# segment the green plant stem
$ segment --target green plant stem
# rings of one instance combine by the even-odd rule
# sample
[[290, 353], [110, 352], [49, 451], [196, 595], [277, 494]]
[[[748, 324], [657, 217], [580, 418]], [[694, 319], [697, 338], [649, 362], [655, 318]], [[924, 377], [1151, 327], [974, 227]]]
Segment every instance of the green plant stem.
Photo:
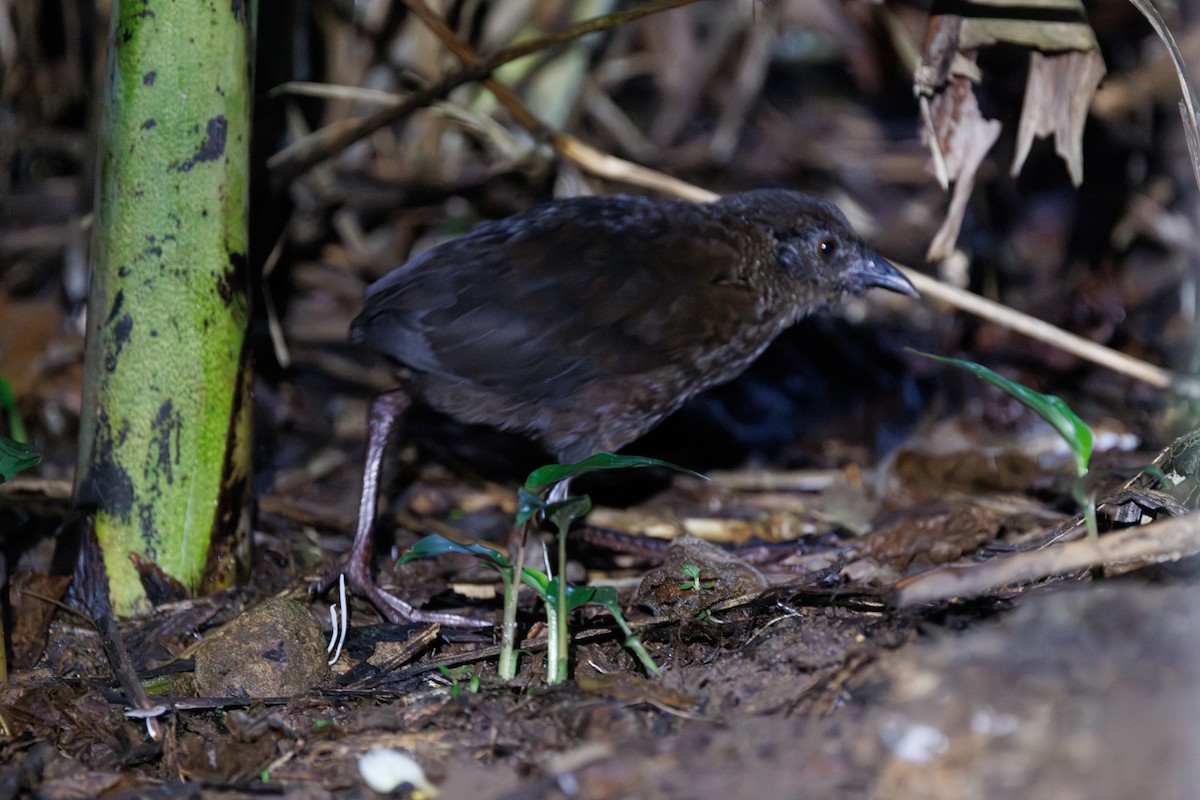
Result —
[[557, 625], [549, 632], [557, 642], [557, 656], [554, 668], [554, 678], [551, 684], [567, 680], [569, 667], [568, 644], [568, 621], [566, 565], [567, 561], [566, 546], [569, 524], [557, 524], [558, 534], [557, 594], [554, 602], [557, 616]]
[[14, 394], [9, 383], [4, 378], [0, 377], [0, 408], [5, 410], [8, 421], [8, 431], [11, 439], [19, 443], [28, 443], [28, 437]]
[[617, 609], [610, 607], [609, 610], [617, 624], [625, 635], [624, 645], [633, 652], [647, 672], [656, 676], [661, 675], [661, 670], [651, 656], [642, 643], [640, 635], [632, 630]]
[[7, 409], [8, 423], [9, 431], [11, 439], [19, 443], [28, 443], [28, 435], [19, 410], [15, 405]]
[[516, 650], [515, 646], [517, 629], [516, 616], [519, 604], [519, 596], [524, 568], [526, 548], [531, 522], [527, 520], [520, 525], [515, 563], [509, 572], [500, 570], [504, 587], [504, 602], [501, 632], [501, 652], [498, 667], [499, 676], [506, 681], [515, 678], [517, 669]]
[[503, 585], [504, 601], [501, 629], [501, 648], [497, 668], [500, 678], [504, 680], [512, 680], [516, 675], [516, 661], [514, 653], [516, 630], [516, 615], [518, 603], [519, 585], [513, 579], [513, 573], [501, 569], [500, 573]]
[[1096, 512], [1096, 508], [1094, 496], [1089, 495], [1082, 504], [1084, 519], [1087, 531], [1087, 535], [1090, 540], [1094, 540], [1098, 539], [1098, 526]]
[[544, 605], [546, 609], [547, 627], [549, 634], [547, 641], [547, 684], [560, 683], [565, 678], [559, 678], [557, 673], [558, 663], [559, 640], [556, 633], [558, 628], [556, 608], [554, 603], [548, 602]]
[[250, 545], [250, 388], [248, 214], [253, 2], [201, 3], [160, 0], [117, 0], [111, 4], [112, 23], [96, 155], [98, 165], [75, 491], [75, 506], [95, 509], [95, 531], [102, 548], [112, 604], [121, 616], [152, 608], [130, 554], [139, 553], [188, 589], [210, 593], [233, 584]]
[[9, 429], [11, 434], [11, 438], [18, 442], [24, 443], [28, 441], [28, 435], [19, 411], [15, 408], [9, 411]]

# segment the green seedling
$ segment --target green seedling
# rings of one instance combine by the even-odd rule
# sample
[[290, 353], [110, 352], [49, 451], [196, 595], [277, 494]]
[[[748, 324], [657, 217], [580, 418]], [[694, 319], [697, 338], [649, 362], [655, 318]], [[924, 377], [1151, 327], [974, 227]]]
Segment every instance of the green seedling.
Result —
[[713, 581], [701, 582], [700, 577], [703, 571], [701, 567], [693, 564], [683, 564], [680, 569], [687, 580], [679, 584], [680, 590], [700, 592], [701, 590], [714, 588], [717, 582]]
[[599, 605], [607, 609], [625, 636], [624, 646], [632, 651], [647, 672], [656, 676], [661, 675], [661, 670], [653, 660], [642, 644], [640, 634], [633, 631], [624, 618], [620, 610], [615, 589], [611, 587], [590, 587], [595, 594], [588, 602]]
[[518, 585], [522, 583], [534, 589], [545, 605], [548, 625], [547, 674], [549, 683], [563, 682], [568, 676], [568, 625], [570, 612], [590, 602], [605, 607], [625, 634], [625, 643], [649, 672], [658, 675], [660, 671], [620, 612], [615, 592], [610, 588], [574, 587], [559, 578], [565, 574], [567, 534], [572, 523], [586, 515], [591, 510], [591, 499], [585, 495], [568, 497], [552, 502], [543, 495], [562, 482], [591, 471], [648, 467], [664, 467], [705, 479], [702, 475], [658, 459], [600, 453], [573, 464], [543, 466], [530, 474], [524, 486], [518, 490], [517, 525], [527, 527], [540, 517], [553, 525], [558, 535], [557, 574], [554, 578], [536, 569], [521, 567], [518, 581], [518, 565], [504, 553], [479, 544], [461, 544], [436, 534], [423, 538], [397, 562], [454, 553], [473, 556], [500, 573], [504, 592], [504, 609], [501, 628], [501, 652], [497, 669], [502, 679], [511, 680], [516, 674], [516, 618]]
[[[603, 470], [654, 467], [663, 467], [704, 479], [699, 473], [657, 459], [601, 452], [573, 464], [554, 464], [541, 467], [530, 474], [523, 489], [519, 491], [519, 500], [516, 521], [518, 525], [526, 525], [540, 515], [554, 526], [558, 535], [557, 560], [557, 576], [565, 576], [566, 562], [566, 540], [571, 523], [587, 514], [592, 505], [588, 496], [570, 496], [552, 503], [542, 497], [543, 492], [549, 494], [554, 487], [585, 473]], [[565, 580], [557, 585], [557, 594], [553, 601], [556, 608], [549, 634], [554, 645], [551, 649], [555, 656], [548, 670], [548, 682], [554, 683], [566, 680], [568, 676], [568, 615]]]
[[515, 652], [517, 597], [516, 565], [501, 551], [479, 544], [462, 544], [437, 534], [431, 534], [418, 541], [411, 549], [398, 559], [397, 563], [402, 564], [415, 559], [435, 557], [449, 553], [468, 555], [477, 559], [487, 566], [497, 571], [501, 578], [503, 587], [503, 611], [501, 627], [501, 650], [498, 663], [498, 673], [503, 680], [510, 680], [516, 676], [516, 656]]
[[[608, 611], [625, 636], [624, 645], [633, 652], [647, 672], [658, 676], [662, 672], [641, 642], [640, 635], [631, 628], [621, 612], [616, 592], [612, 587], [583, 587], [567, 584], [565, 588], [565, 606], [567, 614], [587, 604], [602, 606]], [[567, 625], [558, 626], [559, 620], [563, 619], [557, 599], [559, 583], [558, 577], [551, 579], [540, 571], [526, 568], [522, 580], [535, 591], [543, 601], [547, 610], [547, 625], [552, 632], [557, 626], [566, 629]], [[566, 665], [565, 646], [552, 636], [548, 640], [547, 670], [557, 669], [559, 664]], [[566, 680], [565, 672], [559, 680]]]
[[[478, 544], [461, 544], [438, 534], [430, 534], [419, 541], [399, 559], [399, 563], [451, 553], [473, 556], [500, 574], [504, 583], [506, 608], [511, 594], [515, 610], [515, 566], [507, 556], [494, 549]], [[610, 587], [580, 587], [568, 584], [564, 587], [566, 614], [588, 604], [599, 605], [608, 610], [626, 637], [625, 645], [632, 650], [646, 669], [653, 674], [660, 674], [660, 670], [641, 644], [639, 635], [630, 628], [620, 611], [615, 590]], [[552, 579], [543, 572], [532, 568], [523, 568], [521, 582], [532, 589], [545, 604], [549, 629], [554, 630], [560, 617], [558, 604], [559, 583], [557, 578]], [[510, 637], [507, 628], [502, 631], [501, 668], [508, 660], [513, 666], [513, 674], [505, 677], [504, 670], [500, 669], [501, 676], [507, 680], [515, 676], [515, 663], [514, 636]], [[551, 664], [557, 664], [561, 644], [551, 635], [548, 647], [548, 673]]]
[[472, 694], [478, 693], [480, 686], [480, 679], [471, 667], [460, 667], [452, 670], [444, 665], [438, 665], [437, 670], [451, 682], [451, 699], [458, 699], [464, 687], [462, 680], [466, 678], [465, 689]]
[[[520, 495], [520, 503], [524, 508], [518, 511], [518, 524], [528, 523], [538, 511], [557, 529], [557, 576], [565, 576], [566, 560], [566, 542], [569, 529], [572, 522], [586, 515], [591, 508], [591, 502], [588, 496], [568, 497], [561, 501], [550, 503], [524, 489]], [[574, 609], [569, 605], [567, 581], [556, 578], [552, 583], [553, 590], [543, 598], [546, 602], [549, 643], [547, 668], [548, 682], [553, 684], [564, 681], [568, 678], [568, 645], [569, 637], [568, 624], [569, 612]]]
[[1087, 485], [1085, 479], [1087, 475], [1093, 448], [1093, 432], [1060, 397], [1039, 393], [1008, 379], [981, 365], [970, 361], [939, 356], [914, 350], [918, 355], [963, 369], [1000, 389], [1038, 414], [1050, 424], [1069, 446], [1074, 456], [1076, 477], [1072, 490], [1072, 496], [1082, 509], [1089, 538], [1098, 537], [1094, 492]]

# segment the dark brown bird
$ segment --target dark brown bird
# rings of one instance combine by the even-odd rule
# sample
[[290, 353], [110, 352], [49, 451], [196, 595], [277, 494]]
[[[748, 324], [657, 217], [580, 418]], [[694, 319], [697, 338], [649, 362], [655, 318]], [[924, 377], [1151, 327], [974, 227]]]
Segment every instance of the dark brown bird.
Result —
[[597, 452], [617, 450], [658, 423], [696, 393], [739, 375], [783, 329], [805, 315], [876, 286], [916, 296], [903, 274], [872, 252], [833, 204], [792, 190], [760, 190], [727, 197], [710, 204], [626, 196], [580, 197], [551, 202], [514, 217], [481, 225], [468, 234], [418, 255], [371, 286], [349, 337], [397, 360], [404, 394], [383, 395], [373, 407], [362, 503], [350, 569], [351, 583], [394, 618], [443, 619], [414, 609], [374, 586], [369, 576], [370, 532], [375, 510], [379, 466], [392, 426], [412, 395], [459, 420], [523, 432], [539, 440], [565, 464]]

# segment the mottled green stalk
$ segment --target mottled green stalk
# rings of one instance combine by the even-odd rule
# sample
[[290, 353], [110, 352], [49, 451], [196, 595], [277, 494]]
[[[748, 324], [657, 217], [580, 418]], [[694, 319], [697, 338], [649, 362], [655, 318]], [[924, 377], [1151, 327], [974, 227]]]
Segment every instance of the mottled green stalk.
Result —
[[251, 10], [243, 0], [212, 4], [155, 0], [115, 0], [100, 147], [83, 409], [76, 488], [76, 503], [94, 509], [115, 609], [126, 614], [141, 607], [144, 596], [128, 555], [140, 552], [191, 589], [229, 582], [235, 553], [244, 539], [249, 475], [248, 353], [245, 341], [247, 318], [247, 207], [249, 139]]

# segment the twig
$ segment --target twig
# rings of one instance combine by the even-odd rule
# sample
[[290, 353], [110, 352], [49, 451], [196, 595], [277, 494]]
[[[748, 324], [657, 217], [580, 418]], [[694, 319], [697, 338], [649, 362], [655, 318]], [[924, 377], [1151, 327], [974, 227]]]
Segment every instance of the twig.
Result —
[[697, 202], [711, 202], [718, 198], [718, 194], [663, 173], [628, 161], [599, 150], [565, 133], [555, 133], [552, 137], [552, 143], [561, 155], [591, 174], [611, 180], [636, 185]]
[[952, 306], [1073, 354], [1092, 362], [1129, 376], [1160, 389], [1170, 388], [1195, 390], [1193, 383], [1169, 371], [1074, 334], [1031, 316], [981, 296], [939, 281], [903, 265], [897, 264], [905, 275], [924, 296], [942, 301]]
[[936, 568], [903, 581], [898, 585], [897, 605], [903, 607], [983, 594], [1048, 577], [1077, 572], [1098, 564], [1108, 567], [1121, 564], [1173, 561], [1200, 553], [1200, 514], [1193, 513], [1186, 516], [1134, 527], [1095, 539], [1090, 538], [1054, 547], [994, 559], [984, 564]]
[[[397, 104], [370, 115], [325, 128], [295, 143], [273, 155], [267, 163], [276, 181], [286, 184], [311, 168], [378, 130], [405, 118], [412, 113], [448, 96], [458, 86], [485, 79], [498, 67], [531, 54], [591, 33], [610, 29], [651, 14], [690, 4], [698, 0], [662, 0], [635, 9], [579, 22], [562, 30], [504, 50], [486, 59], [481, 59], [473, 54], [467, 67], [460, 72], [449, 76], [434, 85], [414, 92]], [[470, 54], [470, 49], [445, 28], [444, 22], [441, 27]]]
[[96, 628], [111, 669], [122, 688], [127, 703], [131, 708], [127, 715], [145, 719], [148, 736], [160, 742], [163, 735], [161, 726], [156, 718], [163, 709], [151, 702], [139, 680], [128, 650], [119, 631], [108, 594], [108, 579], [100, 547], [95, 534], [93, 521], [90, 517], [81, 523], [84, 527], [73, 577], [74, 586], [82, 609]]

